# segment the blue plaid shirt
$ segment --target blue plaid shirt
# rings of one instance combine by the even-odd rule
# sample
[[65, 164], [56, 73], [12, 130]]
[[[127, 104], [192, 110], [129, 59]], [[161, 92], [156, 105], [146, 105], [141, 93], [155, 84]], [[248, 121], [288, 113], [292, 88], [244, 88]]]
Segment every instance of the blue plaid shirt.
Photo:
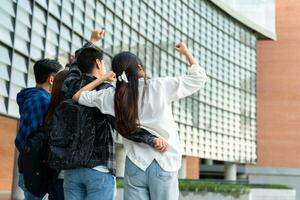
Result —
[[20, 91], [17, 96], [17, 102], [19, 106], [20, 120], [19, 129], [16, 136], [15, 141], [15, 145], [19, 152], [22, 152], [24, 149], [27, 141], [27, 137], [41, 125], [44, 121], [45, 114], [47, 113], [48, 107], [50, 103], [51, 98], [51, 94], [45, 90], [41, 88], [34, 87], [32, 88], [27, 88]]

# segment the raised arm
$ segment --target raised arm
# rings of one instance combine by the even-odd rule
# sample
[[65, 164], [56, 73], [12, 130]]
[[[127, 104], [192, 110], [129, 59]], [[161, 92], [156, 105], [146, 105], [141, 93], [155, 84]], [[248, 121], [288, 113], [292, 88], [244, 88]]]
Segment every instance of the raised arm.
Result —
[[76, 61], [76, 58], [81, 51], [86, 48], [94, 47], [97, 48], [96, 45], [104, 36], [105, 32], [104, 30], [94, 30], [91, 34], [89, 41], [86, 43], [79, 49], [75, 51], [75, 60], [71, 63], [69, 65], [70, 67], [69, 72], [62, 86], [61, 90], [63, 94], [65, 99], [71, 99], [74, 94], [84, 85], [86, 84], [84, 80], [82, 80], [82, 73], [80, 70]]
[[188, 69], [188, 73], [185, 75], [177, 77], [166, 77], [158, 79], [159, 84], [162, 89], [167, 101], [170, 102], [183, 98], [190, 95], [194, 93], [204, 86], [204, 85], [207, 81], [207, 77], [204, 68], [200, 67], [197, 61], [189, 50], [184, 43], [180, 43], [175, 46], [175, 48], [179, 53], [185, 57], [189, 65]]
[[189, 65], [198, 64], [197, 60], [194, 58], [192, 54], [187, 47], [185, 43], [181, 42], [181, 43], [176, 44], [175, 49], [181, 54], [186, 57], [187, 61], [188, 61]]
[[104, 38], [105, 32], [105, 30], [100, 30], [101, 29], [97, 30], [94, 30], [91, 34], [90, 39], [79, 49], [75, 51], [75, 58], [76, 58], [82, 49], [89, 47], [94, 47], [92, 46], [96, 47], [97, 43]]

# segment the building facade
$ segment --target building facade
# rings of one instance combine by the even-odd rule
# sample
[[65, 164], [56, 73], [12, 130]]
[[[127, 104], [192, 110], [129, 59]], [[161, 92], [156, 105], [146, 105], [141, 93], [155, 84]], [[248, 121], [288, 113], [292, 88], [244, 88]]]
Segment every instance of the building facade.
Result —
[[274, 183], [287, 185], [296, 189], [297, 195], [297, 200], [300, 200], [300, 157], [299, 153], [300, 149], [300, 137], [299, 133], [300, 127], [300, 91], [299, 93], [300, 84], [299, 80], [300, 74], [300, 70], [299, 66], [300, 60], [300, 29], [298, 17], [300, 17], [300, 1], [286, 0], [286, 1], [276, 1], [276, 13], [277, 41], [259, 41], [257, 48], [258, 52], [257, 57], [257, 117], [258, 139], [258, 155], [257, 166], [248, 171], [251, 182], [264, 183]]
[[206, 70], [209, 77], [209, 81], [204, 90], [173, 104], [173, 113], [179, 129], [179, 133], [185, 158], [183, 164], [187, 172], [182, 177], [199, 178], [199, 158], [238, 163], [255, 164], [257, 159], [256, 112], [256, 60], [257, 40], [264, 35], [250, 25], [240, 21], [209, 0], [172, 0], [166, 1], [144, 0], [89, 0], [85, 1], [77, 0], [7, 0], [0, 3], [0, 120], [0, 191], [10, 191], [14, 164], [14, 141], [19, 115], [19, 111], [16, 102], [16, 95], [22, 88], [34, 86], [33, 63], [43, 57], [57, 58], [64, 65], [67, 61], [69, 56], [81, 46], [95, 28], [104, 28], [106, 32], [105, 37], [99, 46], [104, 49], [106, 65], [109, 69], [111, 57], [120, 51], [127, 50], [137, 54], [143, 62], [149, 77], [166, 76], [177, 76], [186, 73], [187, 64], [181, 56], [175, 52], [174, 46], [177, 41], [185, 41], [201, 64]]

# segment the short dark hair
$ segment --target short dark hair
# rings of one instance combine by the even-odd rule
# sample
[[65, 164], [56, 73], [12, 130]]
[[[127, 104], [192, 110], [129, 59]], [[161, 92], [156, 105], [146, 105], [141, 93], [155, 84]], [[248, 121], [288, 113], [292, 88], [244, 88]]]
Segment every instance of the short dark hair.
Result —
[[62, 69], [63, 69], [62, 65], [57, 61], [56, 60], [48, 59], [41, 59], [36, 62], [33, 67], [34, 71], [34, 72], [36, 83], [45, 83], [50, 75], [53, 73], [56, 73]]
[[103, 58], [103, 54], [102, 50], [101, 50], [97, 48], [93, 47], [94, 48], [87, 48], [82, 50], [77, 57], [77, 61], [79, 69], [84, 73], [91, 73], [96, 62], [96, 59], [102, 60]]

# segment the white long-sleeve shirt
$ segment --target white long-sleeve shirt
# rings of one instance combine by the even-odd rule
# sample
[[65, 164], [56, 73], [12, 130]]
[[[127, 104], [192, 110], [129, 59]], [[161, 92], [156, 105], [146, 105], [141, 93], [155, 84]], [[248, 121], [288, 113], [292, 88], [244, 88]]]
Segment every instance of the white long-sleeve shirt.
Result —
[[[165, 171], [178, 171], [181, 165], [182, 148], [179, 139], [177, 126], [174, 120], [172, 112], [172, 102], [192, 94], [202, 88], [207, 80], [205, 70], [198, 65], [194, 64], [188, 70], [188, 74], [180, 77], [170, 77], [156, 78], [148, 80], [147, 89], [145, 90], [144, 103], [142, 103], [142, 97], [144, 86], [144, 79], [139, 79], [139, 114], [140, 126], [153, 134], [161, 137], [165, 139], [168, 145], [168, 150], [162, 154], [147, 144], [133, 142], [124, 138], [123, 141], [126, 153], [130, 160], [140, 168], [145, 171], [150, 164], [155, 159]], [[112, 115], [114, 116], [114, 102], [115, 88], [112, 87], [107, 89], [98, 91], [86, 91], [81, 93], [79, 100], [79, 104], [91, 107], [98, 107], [102, 113]]]

